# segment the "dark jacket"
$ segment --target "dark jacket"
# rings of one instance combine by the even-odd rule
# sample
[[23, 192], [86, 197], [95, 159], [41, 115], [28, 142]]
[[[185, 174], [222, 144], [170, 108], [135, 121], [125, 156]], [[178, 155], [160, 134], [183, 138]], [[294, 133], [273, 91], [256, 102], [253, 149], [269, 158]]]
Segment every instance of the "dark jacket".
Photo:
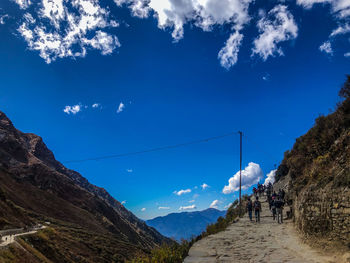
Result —
[[261, 205], [260, 201], [255, 201], [254, 204], [254, 209], [257, 210], [261, 211]]
[[253, 204], [251, 200], [249, 201], [248, 202], [246, 206], [246, 208], [248, 211], [252, 211], [253, 207]]

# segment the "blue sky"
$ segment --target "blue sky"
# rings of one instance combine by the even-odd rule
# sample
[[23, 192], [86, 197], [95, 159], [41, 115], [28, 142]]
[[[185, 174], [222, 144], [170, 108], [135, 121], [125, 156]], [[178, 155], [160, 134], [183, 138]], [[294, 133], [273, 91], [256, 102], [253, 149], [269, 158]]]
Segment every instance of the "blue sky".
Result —
[[[328, 114], [338, 101], [337, 93], [349, 70], [350, 34], [350, 3], [346, 1], [305, 0], [291, 1], [191, 0], [184, 1], [166, 0], [118, 0], [114, 1], [80, 0], [71, 1], [59, 0], [6, 0], [0, 2], [0, 54], [1, 82], [0, 109], [6, 113], [20, 130], [40, 135], [59, 160], [68, 167], [78, 171], [92, 183], [105, 188], [119, 201], [126, 201], [124, 205], [142, 219], [146, 219], [172, 212], [200, 210], [207, 208], [212, 204], [222, 210], [237, 197], [235, 175], [239, 169], [239, 135], [192, 146], [116, 159], [75, 163], [67, 161], [136, 151], [191, 141], [241, 130], [245, 133], [243, 162], [246, 190], [260, 178], [261, 183], [281, 160], [285, 151], [291, 148], [296, 138], [309, 130], [318, 114]], [[204, 184], [210, 185], [204, 189], [200, 186]]]

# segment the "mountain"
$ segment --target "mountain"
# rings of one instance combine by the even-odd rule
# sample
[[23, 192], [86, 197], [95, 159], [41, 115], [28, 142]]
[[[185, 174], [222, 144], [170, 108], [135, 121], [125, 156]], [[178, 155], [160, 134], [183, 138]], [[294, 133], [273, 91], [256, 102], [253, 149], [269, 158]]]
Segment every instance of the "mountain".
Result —
[[[52, 262], [122, 262], [136, 255], [142, 254], [160, 245], [164, 242], [172, 242], [140, 220], [115, 199], [104, 189], [91, 184], [80, 174], [63, 166], [46, 146], [41, 137], [30, 133], [24, 133], [16, 129], [6, 115], [0, 111], [0, 229], [23, 228], [33, 226], [39, 223], [50, 222], [50, 226], [36, 235], [26, 236], [20, 239], [22, 246], [27, 246], [33, 250], [29, 262], [43, 262], [37, 258], [43, 257]], [[14, 259], [24, 253], [13, 245], [10, 250]], [[0, 262], [2, 257], [3, 250], [0, 251]]]
[[297, 227], [307, 237], [314, 238], [312, 242], [316, 241], [320, 243], [324, 241], [322, 247], [334, 242], [335, 246], [339, 247], [339, 244], [343, 244], [348, 250], [350, 242], [350, 132], [350, 75], [348, 75], [347, 80], [341, 89], [339, 94], [341, 99], [335, 110], [328, 115], [317, 118], [313, 127], [304, 135], [296, 139], [293, 148], [285, 153], [284, 158], [276, 173], [276, 181], [274, 188], [284, 188], [287, 193], [286, 199], [292, 210], [292, 214]]
[[172, 213], [162, 217], [157, 217], [153, 219], [145, 221], [148, 225], [156, 229], [165, 236], [173, 238], [177, 240], [186, 239], [196, 236], [202, 233], [206, 228], [208, 224], [215, 223], [219, 217], [224, 217], [227, 211], [222, 211], [212, 208], [210, 208], [205, 210], [192, 212]]

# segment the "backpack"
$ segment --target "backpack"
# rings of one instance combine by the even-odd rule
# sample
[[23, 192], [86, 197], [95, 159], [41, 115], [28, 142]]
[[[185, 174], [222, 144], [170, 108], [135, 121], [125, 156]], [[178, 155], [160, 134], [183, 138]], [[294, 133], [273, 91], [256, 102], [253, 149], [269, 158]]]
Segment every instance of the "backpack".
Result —
[[255, 211], [256, 210], [260, 210], [260, 202], [259, 201], [255, 201], [254, 204]]

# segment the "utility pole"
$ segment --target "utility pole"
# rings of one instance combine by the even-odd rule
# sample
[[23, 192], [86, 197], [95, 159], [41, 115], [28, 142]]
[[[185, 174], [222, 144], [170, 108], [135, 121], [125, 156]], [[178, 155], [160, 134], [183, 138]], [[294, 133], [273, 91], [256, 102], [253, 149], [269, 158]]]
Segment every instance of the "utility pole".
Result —
[[241, 131], [239, 131], [240, 137], [240, 177], [239, 194], [239, 199], [240, 213], [240, 217], [242, 213], [242, 207], [241, 192], [242, 178], [241, 174], [242, 170], [242, 138], [243, 132]]

